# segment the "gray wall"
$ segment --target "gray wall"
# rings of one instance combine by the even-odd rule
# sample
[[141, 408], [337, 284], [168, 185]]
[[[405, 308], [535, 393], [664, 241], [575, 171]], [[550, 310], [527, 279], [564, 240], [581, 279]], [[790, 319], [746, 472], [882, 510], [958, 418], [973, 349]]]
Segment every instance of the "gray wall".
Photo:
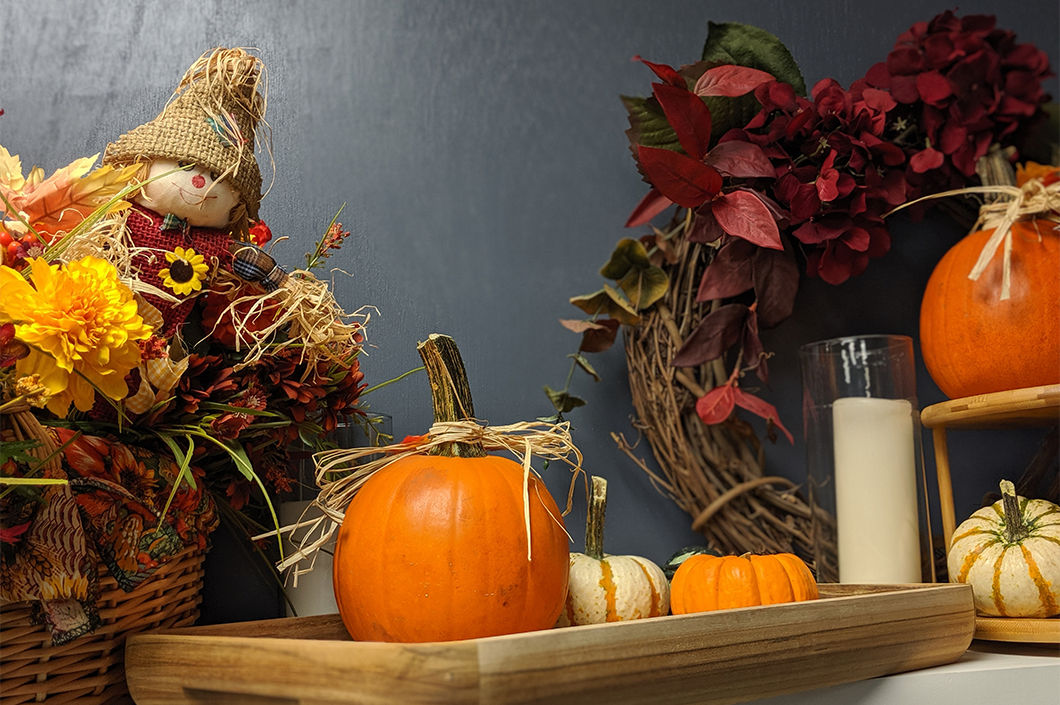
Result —
[[[4, 0], [0, 14], [0, 144], [50, 172], [77, 157], [102, 151], [110, 139], [156, 116], [187, 66], [204, 51], [217, 45], [258, 47], [269, 71], [268, 119], [273, 128], [276, 175], [261, 212], [275, 234], [291, 238], [274, 252], [295, 266], [341, 204], [347, 204], [341, 220], [354, 234], [333, 263], [353, 275], [336, 274], [335, 289], [345, 306], [375, 305], [364, 368], [372, 384], [419, 365], [414, 345], [432, 331], [454, 335], [464, 354], [479, 417], [499, 425], [552, 413], [541, 385], [562, 386], [578, 338], [560, 327], [556, 319], [579, 315], [566, 298], [599, 288], [597, 272], [624, 231], [621, 224], [645, 191], [628, 152], [620, 94], [646, 95], [652, 76], [632, 55], [677, 65], [697, 59], [709, 20], [753, 23], [778, 35], [798, 60], [808, 85], [828, 76], [847, 86], [888, 53], [897, 34], [951, 5], [909, 0], [885, 2], [752, 0], [691, 2], [528, 0], [522, 2], [377, 0], [146, 2], [142, 0], [75, 2]], [[962, 233], [942, 216], [912, 225], [902, 215], [893, 222], [894, 250], [861, 277], [837, 288], [806, 281], [799, 295], [797, 315], [765, 338], [774, 352], [772, 387], [764, 392], [792, 431], [800, 428], [798, 345], [836, 335], [883, 332], [916, 335], [920, 296], [933, 264]], [[624, 362], [619, 347], [593, 360], [604, 381], [580, 377], [576, 391], [590, 402], [570, 415], [588, 470], [611, 480], [607, 551], [638, 554], [663, 562], [676, 548], [697, 541], [686, 516], [613, 446], [611, 430], [634, 436]], [[968, 514], [1001, 474], [1018, 474], [1033, 454], [1038, 432], [953, 439], [954, 462], [969, 479], [957, 486], [958, 515]], [[994, 12], [1000, 24], [1047, 51], [1057, 68], [1059, 19], [1056, 0], [965, 1], [960, 13]], [[393, 415], [396, 436], [423, 432], [430, 422], [428, 389], [419, 375], [367, 397], [374, 410]], [[804, 449], [799, 441], [768, 448], [769, 471], [802, 480]], [[557, 498], [566, 497], [568, 477], [554, 466], [545, 477]], [[921, 406], [944, 399], [920, 369]], [[579, 550], [584, 512], [579, 506], [567, 522]], [[925, 440], [929, 477], [934, 477], [929, 435]]]

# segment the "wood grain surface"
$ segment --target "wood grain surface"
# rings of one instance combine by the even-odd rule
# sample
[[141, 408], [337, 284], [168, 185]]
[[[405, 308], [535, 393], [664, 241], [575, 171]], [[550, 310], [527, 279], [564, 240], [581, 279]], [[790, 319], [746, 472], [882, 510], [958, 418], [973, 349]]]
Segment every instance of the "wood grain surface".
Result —
[[131, 639], [125, 655], [131, 694], [140, 705], [224, 703], [240, 704], [465, 703], [578, 703], [606, 701], [613, 703], [733, 703], [949, 663], [959, 658], [970, 644], [975, 626], [971, 589], [964, 585], [855, 586], [820, 585], [822, 598], [816, 601], [648, 619], [446, 643], [415, 644], [359, 643], [348, 640], [337, 615], [276, 620], [139, 635]]

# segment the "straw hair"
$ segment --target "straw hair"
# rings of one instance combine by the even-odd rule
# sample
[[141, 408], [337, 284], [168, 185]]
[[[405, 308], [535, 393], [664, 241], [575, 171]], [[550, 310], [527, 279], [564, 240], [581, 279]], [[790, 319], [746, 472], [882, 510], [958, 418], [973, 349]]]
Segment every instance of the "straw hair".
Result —
[[266, 103], [264, 79], [264, 66], [260, 60], [243, 49], [218, 48], [204, 54], [188, 69], [163, 111], [153, 120], [130, 131], [108, 146], [103, 159], [104, 164], [123, 165], [157, 159], [188, 161], [217, 173], [219, 178], [227, 178], [238, 193], [250, 219], [256, 220], [261, 197], [262, 177], [255, 158], [255, 138], [260, 126], [265, 132], [263, 142], [268, 149], [267, 126], [264, 122]]

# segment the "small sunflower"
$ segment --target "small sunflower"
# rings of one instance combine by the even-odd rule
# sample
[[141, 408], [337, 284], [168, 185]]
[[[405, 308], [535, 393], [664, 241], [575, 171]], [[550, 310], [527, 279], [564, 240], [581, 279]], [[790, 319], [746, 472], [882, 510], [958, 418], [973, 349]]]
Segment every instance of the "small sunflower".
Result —
[[195, 252], [193, 248], [176, 247], [174, 251], [165, 253], [166, 260], [170, 263], [170, 267], [159, 271], [158, 276], [163, 280], [163, 284], [172, 290], [178, 295], [186, 295], [202, 289], [202, 283], [206, 278], [209, 268], [203, 256]]

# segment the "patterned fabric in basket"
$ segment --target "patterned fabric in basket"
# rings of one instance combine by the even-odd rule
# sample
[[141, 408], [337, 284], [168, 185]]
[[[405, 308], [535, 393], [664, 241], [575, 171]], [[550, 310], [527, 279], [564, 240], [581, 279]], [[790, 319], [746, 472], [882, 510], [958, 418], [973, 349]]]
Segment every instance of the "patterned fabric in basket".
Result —
[[62, 470], [46, 474], [68, 478], [69, 485], [49, 485], [43, 492], [44, 502], [14, 491], [0, 501], [4, 527], [26, 527], [20, 535], [6, 537], [0, 547], [0, 598], [13, 602], [29, 601], [34, 604], [34, 618], [47, 627], [56, 646], [92, 632], [99, 624], [97, 558], [122, 589], [129, 592], [186, 547], [206, 548], [209, 534], [219, 521], [210, 494], [202, 490], [201, 472], [193, 468], [197, 487], [181, 484], [163, 520], [162, 515], [180, 468], [172, 458], [106, 438], [81, 435], [68, 429], [48, 429], [60, 451]]

